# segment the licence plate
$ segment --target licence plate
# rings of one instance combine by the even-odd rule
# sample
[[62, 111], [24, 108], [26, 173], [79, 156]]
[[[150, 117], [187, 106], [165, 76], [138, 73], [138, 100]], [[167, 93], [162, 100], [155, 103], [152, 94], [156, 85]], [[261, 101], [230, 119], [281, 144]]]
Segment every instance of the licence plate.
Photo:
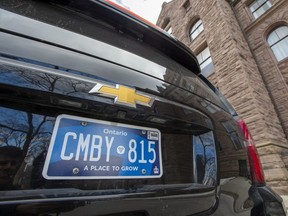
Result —
[[113, 179], [148, 178], [160, 178], [163, 172], [162, 168], [161, 149], [161, 132], [157, 129], [97, 120], [67, 115], [61, 115], [57, 117], [42, 173], [44, 178], [49, 179]]

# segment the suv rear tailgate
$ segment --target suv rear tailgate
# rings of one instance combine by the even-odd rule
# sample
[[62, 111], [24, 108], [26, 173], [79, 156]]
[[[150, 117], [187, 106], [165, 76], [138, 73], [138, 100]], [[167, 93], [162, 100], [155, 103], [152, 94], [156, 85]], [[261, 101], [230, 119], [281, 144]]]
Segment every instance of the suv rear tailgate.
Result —
[[[196, 75], [152, 47], [139, 45], [145, 51], [140, 55], [106, 43], [2, 10], [1, 9], [0, 19], [5, 20], [0, 27], [1, 78], [0, 82], [1, 94], [1, 125], [3, 145], [17, 143], [23, 152], [20, 167], [14, 179], [14, 184], [10, 191], [2, 193], [0, 205], [11, 206], [10, 210], [18, 213], [43, 213], [67, 211], [67, 215], [84, 211], [102, 214], [121, 212], [147, 212], [151, 215], [184, 215], [202, 212], [212, 211], [217, 203], [216, 194], [217, 179], [216, 141], [218, 137], [215, 127], [225, 131], [224, 127], [218, 125], [219, 118], [229, 120], [229, 115], [221, 108], [221, 104], [211, 90], [198, 79]], [[50, 180], [43, 177], [42, 172], [56, 119], [61, 114], [80, 117], [84, 119], [101, 120], [138, 127], [157, 128], [161, 134], [161, 144], [163, 175], [156, 178], [118, 179], [78, 179]], [[115, 97], [112, 98], [97, 94], [88, 94], [99, 83], [106, 86], [114, 86], [119, 85], [135, 89], [137, 93], [152, 97], [154, 102], [151, 107], [136, 103], [136, 108], [122, 104], [115, 104]], [[127, 36], [119, 34], [117, 39], [121, 40], [129, 47], [128, 40], [135, 41]], [[83, 22], [84, 17], [72, 13], [75, 19]], [[153, 60], [144, 56], [152, 53], [157, 57]], [[100, 23], [95, 23], [96, 30]], [[205, 163], [198, 163], [204, 159]]]

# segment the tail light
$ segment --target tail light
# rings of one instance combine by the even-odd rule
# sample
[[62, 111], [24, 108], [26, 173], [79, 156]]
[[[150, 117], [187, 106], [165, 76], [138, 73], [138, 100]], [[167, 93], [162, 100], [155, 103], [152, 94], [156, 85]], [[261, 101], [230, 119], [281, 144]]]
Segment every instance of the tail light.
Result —
[[241, 128], [247, 143], [247, 147], [248, 155], [250, 170], [250, 174], [252, 182], [252, 184], [257, 185], [265, 185], [265, 179], [262, 167], [257, 150], [255, 144], [249, 131], [247, 126], [243, 120], [238, 120], [238, 123], [240, 127]]

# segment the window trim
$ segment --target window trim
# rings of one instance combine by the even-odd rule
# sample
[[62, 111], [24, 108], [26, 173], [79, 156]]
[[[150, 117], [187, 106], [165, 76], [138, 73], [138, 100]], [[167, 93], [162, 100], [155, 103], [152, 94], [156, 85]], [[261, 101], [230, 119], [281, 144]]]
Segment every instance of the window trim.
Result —
[[[173, 31], [173, 29], [171, 23], [170, 18], [166, 18], [163, 23], [161, 28], [168, 33], [172, 35]], [[171, 33], [168, 32], [169, 29], [171, 29]]]
[[[207, 78], [208, 77], [215, 72], [215, 69], [213, 61], [210, 50], [207, 44], [206, 45], [202, 47], [196, 56], [197, 60], [199, 64], [200, 70], [201, 70], [200, 73], [201, 74], [205, 77]], [[203, 59], [203, 60], [201, 63], [198, 59], [198, 56], [206, 49], [208, 49], [209, 55], [207, 58]], [[210, 66], [208, 65], [212, 64], [213, 70], [211, 71], [209, 71], [208, 75], [206, 75], [204, 76], [205, 73], [202, 73], [205, 72], [205, 70], [203, 72], [203, 69], [204, 69], [208, 66]], [[201, 64], [202, 65], [210, 59], [212, 61], [208, 63], [205, 67], [201, 68]], [[203, 54], [202, 55], [203, 57]]]
[[[191, 42], [197, 38], [204, 30], [203, 21], [201, 19], [197, 19], [194, 23], [193, 21], [193, 25], [190, 26], [189, 31], [189, 37]], [[202, 24], [203, 30], [200, 32], [199, 32], [195, 38], [192, 38], [193, 33], [197, 31]], [[194, 30], [193, 32], [192, 30], [196, 25], [200, 20], [201, 22]]]
[[[173, 30], [171, 24], [169, 23], [165, 29], [166, 32], [170, 34], [174, 33], [173, 32]], [[171, 32], [170, 33], [170, 31], [171, 31]]]
[[272, 48], [272, 47], [276, 45], [282, 41], [286, 39], [288, 40], [288, 34], [286, 35], [282, 38], [272, 44], [270, 44], [268, 40], [272, 33], [276, 31], [277, 29], [282, 27], [286, 27], [288, 31], [288, 26], [284, 24], [285, 25], [281, 24], [283, 25], [279, 25], [275, 27], [271, 30], [269, 32], [266, 37], [266, 42], [268, 45], [277, 63], [279, 63], [283, 61], [284, 60], [288, 59], [288, 55], [280, 60], [277, 59], [277, 57], [274, 52]]
[[[288, 38], [288, 33], [287, 35], [276, 42], [271, 45], [268, 43], [270, 47], [271, 48], [278, 43], [287, 38]], [[273, 30], [271, 33], [274, 32]]]
[[[260, 17], [265, 13], [272, 7], [272, 2], [271, 4], [270, 0], [265, 0], [265, 2], [263, 3], [254, 10], [252, 12], [251, 6], [255, 3], [259, 1], [260, 0], [253, 0], [255, 1], [251, 1], [248, 6], [249, 7], [249, 11], [250, 11], [254, 19], [258, 19]], [[271, 6], [266, 10], [265, 11], [265, 12], [260, 15], [256, 17], [254, 14], [257, 13], [258, 10], [264, 6], [267, 2], [269, 2]]]
[[207, 60], [211, 58], [212, 61], [210, 50], [209, 51], [210, 56], [205, 59], [200, 63], [202, 64], [199, 64], [200, 66], [206, 62]]
[[185, 12], [187, 12], [191, 9], [191, 5], [189, 0], [186, 0], [182, 5], [183, 9], [184, 7]]

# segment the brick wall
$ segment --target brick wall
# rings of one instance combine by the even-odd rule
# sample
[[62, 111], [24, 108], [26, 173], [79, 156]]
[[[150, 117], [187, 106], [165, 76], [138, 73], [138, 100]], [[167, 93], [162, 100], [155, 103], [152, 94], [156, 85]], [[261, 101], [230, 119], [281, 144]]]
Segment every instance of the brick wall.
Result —
[[[246, 121], [256, 143], [261, 158], [268, 183], [281, 194], [288, 193], [288, 174], [285, 166], [288, 148], [287, 138], [285, 133], [287, 129], [288, 110], [287, 103], [288, 98], [287, 83], [288, 70], [287, 68], [288, 60], [282, 62], [278, 64], [273, 57], [263, 35], [267, 30], [267, 26], [271, 26], [275, 22], [281, 20], [282, 22], [287, 21], [288, 1], [284, 0], [275, 0], [270, 2], [277, 7], [270, 10], [266, 21], [260, 21], [260, 19], [255, 21], [247, 6], [249, 2], [246, 0], [239, 1], [233, 8], [226, 0], [190, 0], [191, 9], [186, 12], [182, 5], [187, 1], [181, 0], [175, 0], [169, 3], [164, 3], [157, 24], [162, 27], [164, 20], [168, 17], [170, 18], [173, 35], [187, 45], [196, 55], [207, 45], [209, 47], [215, 70], [213, 74], [207, 78], [218, 87], [234, 107], [240, 116]], [[189, 38], [189, 30], [192, 24], [199, 18], [203, 21], [204, 30], [198, 37], [191, 42]], [[270, 155], [273, 151], [273, 157]]]
[[[274, 56], [274, 55], [267, 42], [267, 36], [269, 32], [279, 25], [284, 25], [288, 26], [288, 1], [284, 0], [271, 0], [272, 7], [267, 12], [257, 19], [255, 19], [251, 16], [249, 16], [249, 10], [245, 1], [240, 1], [235, 7], [236, 15], [239, 20], [247, 40], [252, 50], [260, 72], [261, 72], [263, 80], [269, 92], [276, 113], [284, 133], [284, 137], [287, 143], [288, 129], [288, 81], [287, 77], [288, 67], [288, 59], [285, 59], [278, 63]], [[283, 193], [286, 189], [287, 176], [287, 144], [286, 144], [284, 149], [280, 147], [275, 146], [280, 144], [279, 139], [275, 139], [275, 135], [280, 136], [274, 126], [276, 122], [272, 120], [267, 120], [265, 126], [274, 136], [269, 135], [274, 146], [269, 146], [259, 149], [259, 151], [262, 155], [261, 159], [264, 163], [264, 167], [267, 180], [272, 187], [277, 187], [278, 191]]]
[[274, 101], [274, 105], [282, 125], [282, 126], [287, 138], [288, 134], [288, 86], [287, 71], [288, 59], [282, 61], [278, 63], [273, 54], [266, 40], [268, 33], [275, 27], [279, 25], [284, 25], [288, 26], [288, 1], [283, 0], [279, 1], [274, 1], [275, 3], [272, 8], [259, 18], [256, 20], [254, 19], [250, 21], [249, 25], [244, 28], [245, 33], [252, 49], [254, 53], [259, 68], [263, 74], [263, 78], [272, 97]]

